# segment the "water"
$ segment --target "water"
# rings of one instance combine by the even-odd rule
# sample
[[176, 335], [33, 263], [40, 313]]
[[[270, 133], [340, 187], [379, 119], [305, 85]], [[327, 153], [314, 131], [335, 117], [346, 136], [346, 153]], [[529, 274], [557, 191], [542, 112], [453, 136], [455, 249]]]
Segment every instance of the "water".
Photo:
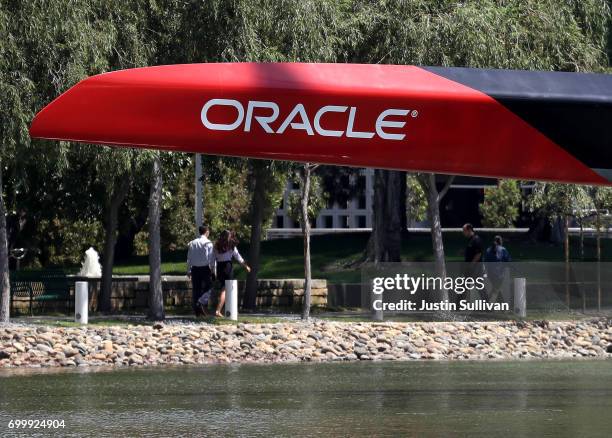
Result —
[[[462, 436], [612, 436], [612, 361], [533, 362], [464, 362], [444, 363], [420, 362], [214, 366], [191, 368], [128, 369], [105, 371], [24, 372], [0, 371], [0, 436], [36, 435], [35, 431], [17, 432], [6, 429], [9, 419], [64, 419], [65, 429], [55, 432], [56, 436], [164, 436], [187, 435], [210, 436]], [[38, 436], [51, 436], [54, 432], [44, 430]]]

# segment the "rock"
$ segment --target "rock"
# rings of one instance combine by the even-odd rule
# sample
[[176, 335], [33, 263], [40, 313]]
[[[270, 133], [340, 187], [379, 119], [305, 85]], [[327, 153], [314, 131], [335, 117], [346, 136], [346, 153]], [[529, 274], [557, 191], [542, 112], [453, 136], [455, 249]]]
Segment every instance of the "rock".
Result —
[[139, 355], [135, 353], [129, 356], [129, 364], [132, 365], [139, 365], [143, 363], [143, 358]]
[[0, 360], [3, 359], [9, 359], [11, 356], [12, 355], [4, 350], [0, 350]]
[[606, 349], [607, 354], [608, 353], [612, 353], [612, 344], [609, 344]]
[[52, 348], [45, 344], [37, 344], [35, 348], [40, 351], [47, 353], [47, 354], [52, 352], [53, 350]]
[[69, 347], [64, 347], [62, 350], [65, 356], [68, 358], [72, 357], [80, 353], [79, 352], [77, 349], [76, 349]]
[[153, 325], [153, 329], [157, 330], [161, 330], [165, 327], [163, 323], [159, 322], [157, 322]]
[[23, 352], [22, 353], [26, 351], [25, 347], [21, 343], [17, 342], [15, 342], [11, 345], [19, 352]]
[[113, 345], [112, 341], [107, 340], [102, 343], [103, 349], [104, 351], [108, 353], [112, 353], [113, 351]]

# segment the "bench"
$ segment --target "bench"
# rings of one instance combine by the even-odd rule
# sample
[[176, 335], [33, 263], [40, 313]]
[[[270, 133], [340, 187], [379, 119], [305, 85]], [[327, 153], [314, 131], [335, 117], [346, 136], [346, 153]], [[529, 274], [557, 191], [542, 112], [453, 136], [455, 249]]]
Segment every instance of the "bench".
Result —
[[71, 292], [70, 283], [66, 274], [63, 270], [23, 270], [11, 272], [11, 308], [13, 308], [13, 302], [15, 298], [20, 299], [29, 299], [29, 307], [30, 315], [33, 315], [33, 304], [35, 301], [42, 302], [54, 302], [63, 301], [69, 304], [71, 297]]

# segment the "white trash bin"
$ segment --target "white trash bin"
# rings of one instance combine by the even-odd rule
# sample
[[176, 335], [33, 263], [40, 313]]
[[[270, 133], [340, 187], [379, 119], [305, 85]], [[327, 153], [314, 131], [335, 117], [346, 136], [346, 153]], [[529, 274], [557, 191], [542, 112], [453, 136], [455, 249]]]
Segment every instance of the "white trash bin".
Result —
[[225, 283], [226, 293], [225, 312], [225, 316], [231, 320], [237, 321], [238, 315], [238, 289], [237, 280], [226, 280]]
[[88, 324], [88, 282], [83, 281], [79, 281], [75, 283], [75, 322], [83, 324]]

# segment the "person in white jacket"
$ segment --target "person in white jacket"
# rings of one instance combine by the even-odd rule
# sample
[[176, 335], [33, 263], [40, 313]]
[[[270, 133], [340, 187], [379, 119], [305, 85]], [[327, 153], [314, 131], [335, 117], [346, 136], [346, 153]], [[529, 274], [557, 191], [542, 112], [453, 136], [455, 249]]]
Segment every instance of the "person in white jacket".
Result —
[[192, 306], [196, 316], [206, 315], [206, 309], [208, 305], [208, 297], [210, 297], [212, 287], [215, 262], [213, 244], [208, 238], [210, 231], [209, 226], [203, 225], [198, 228], [200, 236], [189, 243], [188, 248], [187, 264], [188, 270], [187, 274], [192, 282]]

